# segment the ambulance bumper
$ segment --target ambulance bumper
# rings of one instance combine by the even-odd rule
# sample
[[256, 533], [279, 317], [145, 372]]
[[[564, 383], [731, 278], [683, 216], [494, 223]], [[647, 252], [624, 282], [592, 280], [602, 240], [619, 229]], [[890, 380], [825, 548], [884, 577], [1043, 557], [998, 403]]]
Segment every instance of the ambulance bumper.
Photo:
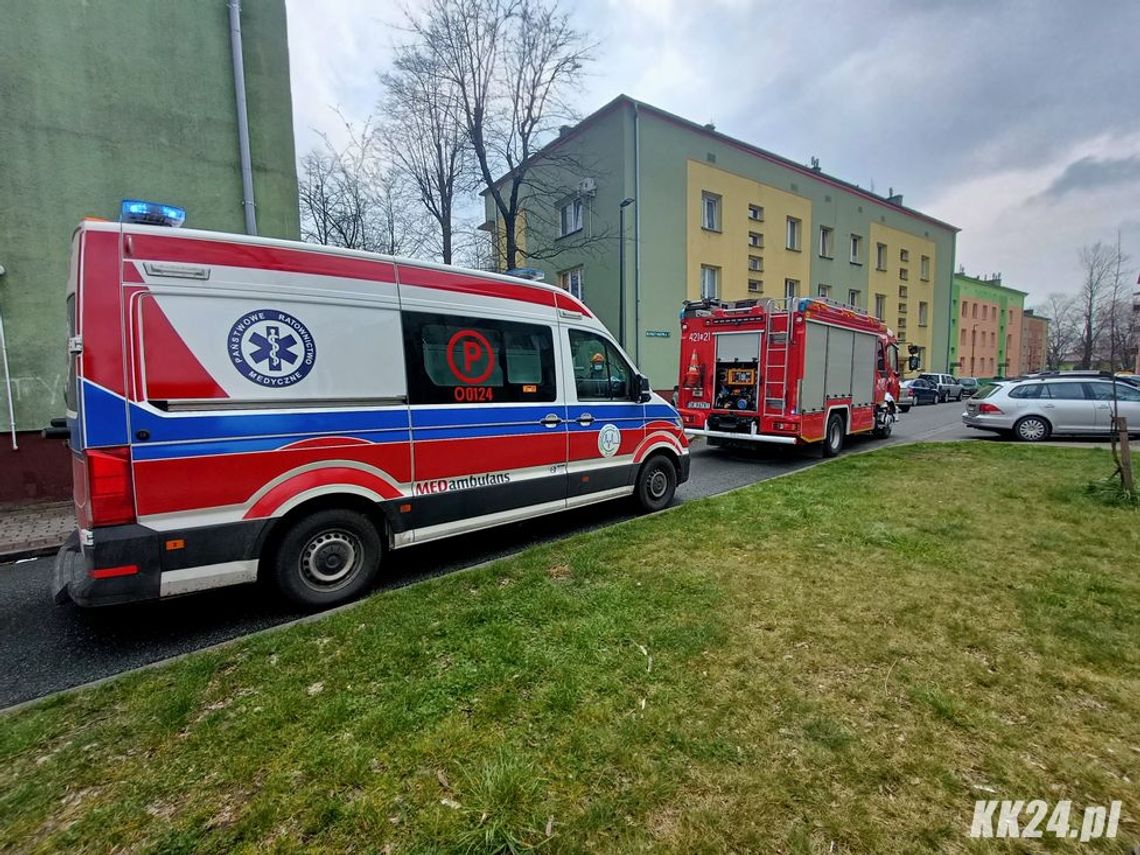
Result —
[[160, 577], [157, 533], [138, 525], [126, 525], [99, 529], [99, 547], [81, 549], [78, 532], [73, 532], [57, 554], [54, 567], [53, 598], [58, 605], [71, 601], [81, 606], [110, 605], [159, 597]]
[[798, 441], [797, 437], [736, 432], [717, 431], [701, 429], [686, 428], [684, 432], [689, 437], [701, 436], [735, 441], [787, 445], [796, 445]]

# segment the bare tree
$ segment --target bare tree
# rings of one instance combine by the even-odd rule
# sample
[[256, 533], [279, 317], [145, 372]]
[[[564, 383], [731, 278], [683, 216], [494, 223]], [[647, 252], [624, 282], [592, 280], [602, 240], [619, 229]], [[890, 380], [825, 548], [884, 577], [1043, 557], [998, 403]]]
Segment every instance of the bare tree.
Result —
[[1075, 298], [1068, 294], [1053, 293], [1048, 296], [1046, 304], [1037, 309], [1037, 314], [1050, 318], [1046, 347], [1046, 364], [1051, 369], [1057, 369], [1071, 355], [1080, 333], [1078, 316]]
[[302, 237], [308, 241], [393, 255], [415, 255], [422, 252], [425, 240], [424, 222], [404, 176], [382, 157], [376, 134], [370, 123], [358, 129], [346, 123], [350, 142], [338, 149], [325, 137], [325, 151], [314, 150], [302, 158], [299, 191]]
[[1082, 285], [1077, 297], [1080, 320], [1079, 348], [1081, 368], [1087, 369], [1092, 367], [1098, 342], [1102, 329], [1103, 303], [1108, 289], [1112, 286], [1117, 252], [1099, 241], [1081, 248], [1079, 256], [1082, 273]]
[[[566, 97], [579, 84], [584, 65], [590, 61], [594, 46], [555, 5], [547, 5], [541, 0], [429, 0], [422, 14], [410, 16], [409, 24], [421, 51], [431, 59], [434, 71], [455, 88], [458, 110], [473, 154], [480, 183], [486, 188], [504, 225], [503, 253], [507, 269], [518, 266], [520, 258], [532, 253], [520, 250], [518, 230], [520, 214], [525, 208], [527, 180], [544, 141], [556, 132], [558, 125], [573, 119]], [[506, 176], [497, 184], [496, 175]]]
[[439, 238], [439, 254], [445, 264], [452, 264], [454, 251], [454, 207], [457, 193], [473, 189], [469, 181], [471, 152], [455, 85], [442, 74], [432, 56], [410, 46], [398, 51], [393, 71], [381, 75], [381, 82], [386, 92], [383, 104], [385, 117], [382, 127], [382, 134], [392, 161], [414, 187], [420, 202], [436, 224]]

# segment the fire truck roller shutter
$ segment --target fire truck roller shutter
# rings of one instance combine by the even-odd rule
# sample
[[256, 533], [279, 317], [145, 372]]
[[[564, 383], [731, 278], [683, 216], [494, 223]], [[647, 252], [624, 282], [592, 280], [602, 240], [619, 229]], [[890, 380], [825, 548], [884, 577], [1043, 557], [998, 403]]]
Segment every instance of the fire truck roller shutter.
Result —
[[875, 369], [878, 341], [874, 334], [854, 333], [854, 360], [852, 364], [852, 404], [856, 407], [871, 405], [874, 401]]
[[828, 326], [809, 322], [806, 326], [805, 361], [800, 396], [800, 409], [803, 414], [823, 411], [825, 407], [825, 382], [828, 353]]
[[827, 368], [825, 382], [825, 395], [829, 399], [850, 397], [852, 389], [852, 365], [854, 341], [854, 332], [829, 326], [827, 332]]

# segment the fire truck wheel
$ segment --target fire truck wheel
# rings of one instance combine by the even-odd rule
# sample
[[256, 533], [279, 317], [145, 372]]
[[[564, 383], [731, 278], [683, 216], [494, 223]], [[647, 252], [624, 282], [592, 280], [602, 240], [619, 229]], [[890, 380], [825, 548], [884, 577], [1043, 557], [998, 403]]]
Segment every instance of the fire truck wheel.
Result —
[[675, 493], [677, 481], [677, 472], [672, 462], [666, 456], [658, 454], [651, 457], [643, 464], [638, 475], [636, 495], [640, 508], [646, 512], [656, 512], [668, 506], [672, 501]]
[[842, 449], [844, 438], [844, 423], [842, 417], [834, 413], [828, 420], [822, 451], [823, 457], [832, 458], [838, 455]]
[[367, 589], [377, 573], [382, 553], [380, 536], [373, 522], [361, 513], [345, 509], [325, 509], [303, 518], [290, 528], [278, 545], [273, 565], [274, 576], [278, 587], [287, 598], [306, 608], [319, 609], [349, 601]]

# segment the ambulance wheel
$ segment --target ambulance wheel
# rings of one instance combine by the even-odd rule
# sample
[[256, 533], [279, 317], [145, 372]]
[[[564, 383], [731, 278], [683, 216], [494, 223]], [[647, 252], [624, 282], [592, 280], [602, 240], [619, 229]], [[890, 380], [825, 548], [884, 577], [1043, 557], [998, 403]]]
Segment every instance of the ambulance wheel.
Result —
[[826, 458], [832, 458], [838, 455], [842, 449], [844, 438], [844, 424], [841, 416], [834, 414], [829, 418], [822, 448], [822, 456]]
[[636, 494], [638, 504], [644, 512], [656, 512], [668, 506], [673, 500], [677, 483], [677, 472], [672, 462], [663, 455], [659, 454], [651, 457], [642, 465], [638, 475]]
[[346, 602], [366, 591], [377, 574], [382, 552], [380, 536], [373, 522], [365, 514], [345, 509], [325, 509], [302, 518], [284, 535], [277, 548], [273, 563], [274, 577], [278, 587], [287, 598], [305, 608], [320, 609]]

